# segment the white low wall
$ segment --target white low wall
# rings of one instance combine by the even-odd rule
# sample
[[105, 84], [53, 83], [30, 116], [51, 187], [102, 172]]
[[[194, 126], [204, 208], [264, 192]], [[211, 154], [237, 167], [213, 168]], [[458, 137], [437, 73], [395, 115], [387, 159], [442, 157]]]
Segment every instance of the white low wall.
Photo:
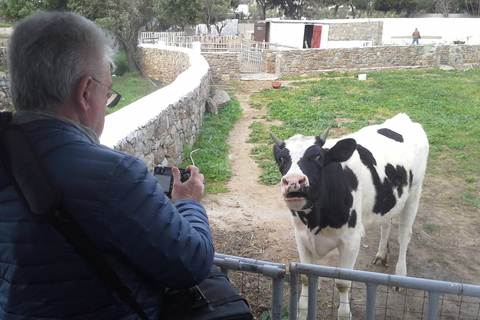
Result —
[[201, 125], [209, 92], [210, 74], [210, 68], [206, 60], [196, 51], [190, 49], [169, 47], [143, 44], [142, 47], [152, 50], [165, 50], [175, 53], [178, 58], [178, 52], [184, 53], [184, 58], [189, 60], [189, 68], [180, 74], [173, 83], [160, 89], [153, 93], [144, 97], [106, 117], [104, 131], [99, 141], [106, 146], [130, 153], [144, 160], [150, 169], [155, 165], [161, 164], [170, 166], [177, 165], [182, 161], [183, 151], [183, 146], [192, 144], [198, 136], [199, 129]]

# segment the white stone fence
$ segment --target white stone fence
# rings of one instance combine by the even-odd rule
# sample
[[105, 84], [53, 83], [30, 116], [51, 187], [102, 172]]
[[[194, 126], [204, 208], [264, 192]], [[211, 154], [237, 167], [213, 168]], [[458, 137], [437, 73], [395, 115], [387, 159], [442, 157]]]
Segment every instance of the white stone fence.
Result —
[[[192, 145], [198, 136], [200, 127], [202, 123], [206, 102], [209, 96], [210, 74], [210, 68], [207, 62], [197, 50], [159, 46], [143, 44], [141, 52], [162, 51], [162, 57], [171, 56], [172, 63], [181, 66], [187, 66], [186, 70], [180, 70], [177, 78], [170, 84], [144, 97], [106, 117], [105, 127], [100, 140], [102, 144], [136, 156], [145, 161], [150, 170], [156, 165], [173, 166], [179, 165], [183, 160], [183, 153], [184, 147]], [[156, 65], [156, 69], [161, 73], [163, 63]], [[184, 59], [183, 63], [178, 63], [178, 59]], [[170, 68], [166, 64], [164, 68]]]

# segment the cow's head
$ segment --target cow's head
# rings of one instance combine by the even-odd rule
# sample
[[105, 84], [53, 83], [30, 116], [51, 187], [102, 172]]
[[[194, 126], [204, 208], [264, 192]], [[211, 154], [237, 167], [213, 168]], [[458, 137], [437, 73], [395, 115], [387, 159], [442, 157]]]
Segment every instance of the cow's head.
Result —
[[281, 183], [281, 191], [288, 208], [297, 211], [307, 209], [313, 206], [321, 192], [321, 181], [322, 169], [332, 163], [345, 161], [349, 159], [355, 150], [357, 145], [355, 140], [350, 138], [339, 140], [331, 149], [323, 149], [330, 127], [320, 136], [310, 136], [296, 135], [286, 140], [282, 140], [276, 137], [271, 132], [270, 134], [275, 143], [273, 147], [273, 153], [277, 164], [283, 176]]

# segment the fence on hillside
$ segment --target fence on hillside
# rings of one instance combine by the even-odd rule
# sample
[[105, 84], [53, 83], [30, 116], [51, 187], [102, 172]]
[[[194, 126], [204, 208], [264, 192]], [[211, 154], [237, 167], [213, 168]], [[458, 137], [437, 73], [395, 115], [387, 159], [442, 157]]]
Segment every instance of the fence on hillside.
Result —
[[[287, 265], [221, 254], [216, 254], [215, 262], [229, 277], [240, 293], [247, 298], [257, 319], [267, 319], [278, 320], [285, 319], [296, 320], [296, 311], [301, 275], [306, 275], [310, 284], [317, 285], [317, 290], [311, 290], [308, 306], [308, 319], [337, 319], [338, 295], [333, 279], [342, 279], [352, 281], [350, 301], [353, 319], [403, 319], [476, 320], [480, 320], [480, 286], [465, 284], [390, 275], [385, 274], [297, 263], [292, 262], [287, 270]], [[392, 291], [391, 287], [403, 288], [403, 292]], [[318, 280], [322, 288], [318, 290]]]

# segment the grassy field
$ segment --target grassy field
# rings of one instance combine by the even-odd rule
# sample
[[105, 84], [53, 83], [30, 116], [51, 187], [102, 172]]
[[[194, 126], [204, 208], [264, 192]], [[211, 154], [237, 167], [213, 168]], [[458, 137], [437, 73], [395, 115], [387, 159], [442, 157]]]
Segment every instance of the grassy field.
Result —
[[113, 89], [122, 95], [122, 99], [116, 107], [108, 110], [109, 114], [114, 112], [131, 103], [163, 87], [158, 83], [156, 87], [149, 81], [145, 78], [140, 78], [137, 76], [132, 77], [126, 76], [122, 76], [120, 77], [112, 77], [113, 83], [114, 84]]
[[[251, 153], [263, 170], [261, 181], [265, 184], [276, 184], [281, 178], [271, 152], [272, 142], [268, 132], [272, 131], [278, 138], [287, 138], [295, 134], [320, 135], [326, 127], [342, 127], [342, 132], [353, 132], [366, 125], [382, 122], [400, 112], [405, 112], [415, 121], [422, 124], [428, 136], [431, 148], [427, 173], [462, 180], [467, 189], [464, 200], [479, 208], [480, 180], [480, 70], [473, 69], [465, 72], [434, 70], [385, 72], [369, 73], [366, 81], [359, 81], [356, 74], [327, 74], [308, 81], [299, 81], [276, 90], [268, 89], [255, 94], [251, 98], [250, 106], [257, 108], [265, 108], [269, 111], [266, 117], [257, 120], [251, 127], [252, 131], [249, 142], [255, 143]], [[216, 142], [210, 141], [210, 154], [212, 166], [227, 168], [228, 163], [225, 155], [219, 156], [214, 150]], [[209, 124], [205, 123], [201, 130], [207, 132]], [[216, 125], [214, 119], [210, 123]], [[211, 178], [206, 174], [207, 181]]]

